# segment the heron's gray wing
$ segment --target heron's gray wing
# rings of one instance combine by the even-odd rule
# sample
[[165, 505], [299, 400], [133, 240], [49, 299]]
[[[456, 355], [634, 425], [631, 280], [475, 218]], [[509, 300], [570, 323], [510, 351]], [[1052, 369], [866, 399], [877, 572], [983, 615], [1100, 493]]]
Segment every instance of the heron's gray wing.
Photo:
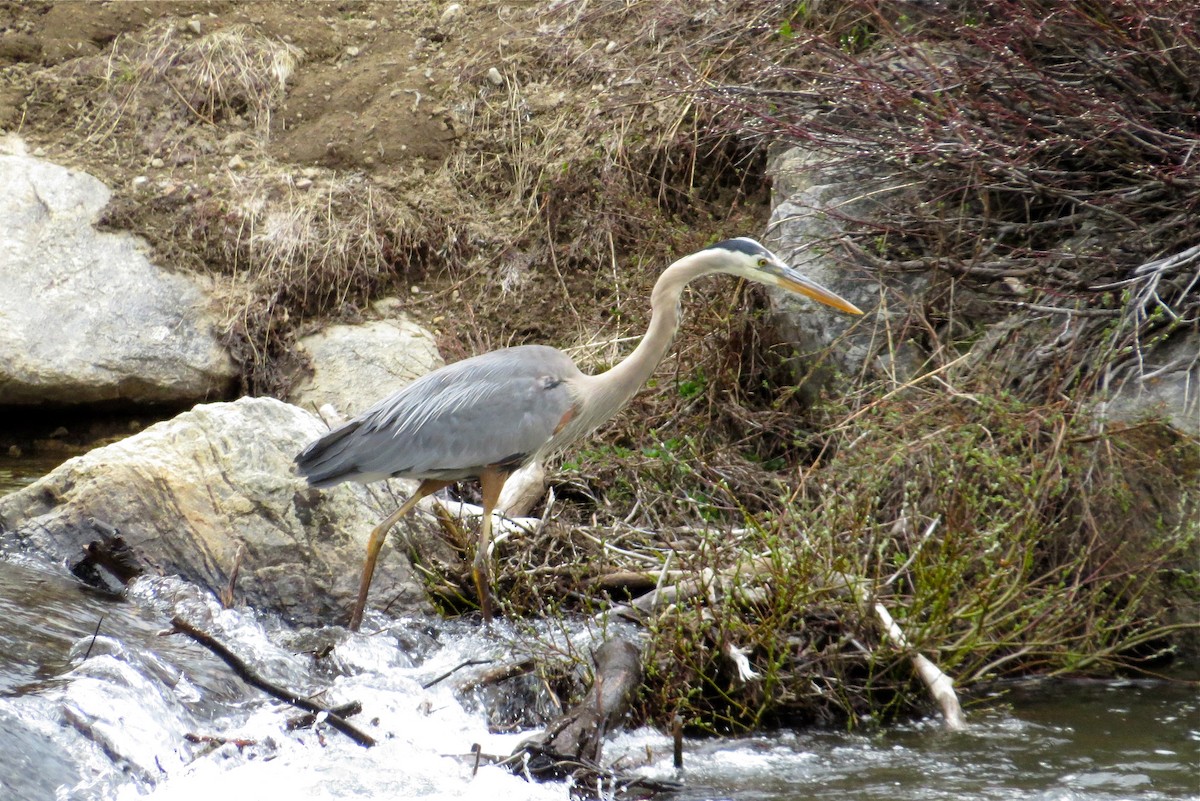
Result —
[[519, 466], [544, 446], [573, 411], [575, 401], [570, 381], [579, 374], [571, 360], [556, 349], [540, 346], [526, 346], [496, 351], [452, 364], [424, 376], [307, 448], [297, 459], [300, 469], [318, 487], [349, 479], [368, 481], [390, 476], [453, 479], [472, 477], [487, 465]]

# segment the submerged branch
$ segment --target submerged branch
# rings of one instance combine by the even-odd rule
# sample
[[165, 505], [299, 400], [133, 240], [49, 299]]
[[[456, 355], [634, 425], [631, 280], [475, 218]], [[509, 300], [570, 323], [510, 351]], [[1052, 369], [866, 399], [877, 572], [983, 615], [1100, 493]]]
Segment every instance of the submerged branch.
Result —
[[372, 737], [351, 724], [333, 710], [302, 697], [285, 688], [270, 682], [257, 675], [246, 663], [215, 638], [185, 621], [182, 617], [176, 616], [171, 619], [172, 630], [167, 633], [182, 633], [206, 648], [223, 661], [245, 682], [281, 701], [326, 719], [332, 727], [346, 735], [364, 747], [371, 747], [377, 743]]

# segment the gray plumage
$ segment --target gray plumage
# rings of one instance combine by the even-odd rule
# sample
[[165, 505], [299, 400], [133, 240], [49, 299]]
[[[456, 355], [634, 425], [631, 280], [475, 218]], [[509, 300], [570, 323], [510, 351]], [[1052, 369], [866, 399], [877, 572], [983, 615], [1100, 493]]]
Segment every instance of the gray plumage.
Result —
[[660, 276], [651, 293], [651, 317], [648, 329], [633, 352], [607, 372], [593, 376], [582, 373], [565, 353], [546, 346], [522, 346], [488, 353], [448, 365], [416, 381], [305, 448], [296, 459], [298, 470], [315, 487], [326, 487], [348, 480], [368, 482], [390, 477], [421, 479], [417, 492], [371, 532], [357, 603], [349, 622], [354, 630], [360, 622], [376, 560], [388, 529], [421, 498], [456, 480], [479, 478], [483, 492], [483, 516], [472, 570], [484, 620], [492, 616], [487, 574], [487, 548], [490, 541], [491, 515], [506, 478], [519, 467], [563, 449], [614, 416], [647, 380], [665, 354], [679, 326], [679, 304], [684, 286], [694, 279], [715, 273], [725, 273], [797, 292], [846, 312], [861, 315], [859, 308], [796, 272], [759, 243], [747, 237], [725, 240], [674, 262]]
[[569, 357], [552, 347], [529, 345], [494, 351], [449, 365], [417, 380], [307, 447], [296, 459], [299, 471], [314, 487], [328, 487], [347, 480], [369, 482], [391, 477], [455, 480], [477, 477], [482, 466], [499, 465], [512, 471], [529, 462], [550, 446], [557, 426], [575, 404], [570, 383], [581, 374]]
[[764, 256], [774, 258], [773, 254], [757, 241], [746, 237], [740, 237], [721, 241], [709, 246], [708, 250], [723, 250], [743, 254], [752, 257]]

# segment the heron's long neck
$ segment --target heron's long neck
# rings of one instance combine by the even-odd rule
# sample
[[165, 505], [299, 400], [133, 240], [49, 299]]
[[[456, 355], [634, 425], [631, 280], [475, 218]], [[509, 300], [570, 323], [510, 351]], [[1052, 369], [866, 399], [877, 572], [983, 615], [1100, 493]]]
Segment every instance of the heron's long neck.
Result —
[[608, 419], [627, 403], [652, 374], [667, 352], [678, 329], [680, 320], [679, 304], [683, 288], [689, 281], [710, 271], [703, 251], [673, 263], [663, 272], [656, 283], [651, 296], [651, 318], [647, 331], [633, 352], [627, 357], [608, 371], [592, 378], [592, 393], [586, 413], [593, 426]]

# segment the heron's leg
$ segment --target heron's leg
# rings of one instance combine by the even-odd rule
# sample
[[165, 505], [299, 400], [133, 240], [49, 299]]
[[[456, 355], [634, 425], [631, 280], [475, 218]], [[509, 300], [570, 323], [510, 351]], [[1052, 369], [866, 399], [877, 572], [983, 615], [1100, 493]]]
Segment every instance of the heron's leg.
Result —
[[355, 631], [359, 629], [378, 556], [388, 532], [394, 524], [410, 511], [423, 498], [449, 485], [452, 482], [425, 479], [418, 487], [411, 497], [394, 512], [372, 530], [369, 538], [367, 554], [363, 567], [359, 593], [348, 624], [350, 630]]
[[495, 467], [486, 467], [480, 475], [483, 515], [473, 565], [473, 576], [478, 595], [481, 613], [485, 623], [490, 623], [493, 617], [492, 599], [488, 569], [488, 550], [491, 540], [492, 514], [509, 473]]

